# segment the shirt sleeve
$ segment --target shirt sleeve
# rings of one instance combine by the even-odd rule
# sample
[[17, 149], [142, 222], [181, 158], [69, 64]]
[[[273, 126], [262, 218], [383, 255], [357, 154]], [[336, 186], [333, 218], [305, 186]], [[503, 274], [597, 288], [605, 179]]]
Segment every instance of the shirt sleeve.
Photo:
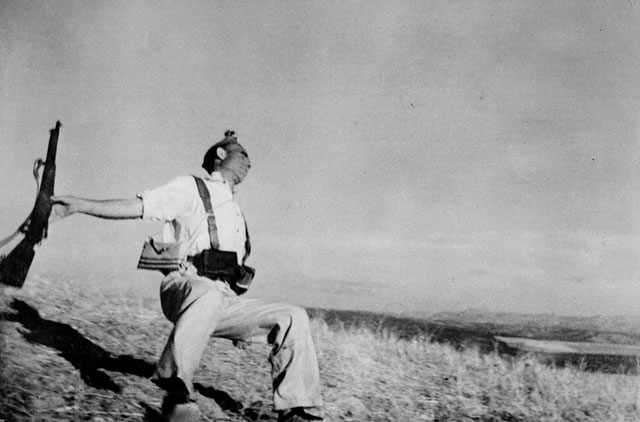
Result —
[[181, 176], [172, 180], [166, 184], [157, 188], [144, 191], [137, 196], [141, 198], [143, 207], [143, 219], [147, 219], [157, 221], [170, 221], [179, 217], [193, 209], [193, 199], [192, 190], [196, 187], [192, 177], [186, 176]]

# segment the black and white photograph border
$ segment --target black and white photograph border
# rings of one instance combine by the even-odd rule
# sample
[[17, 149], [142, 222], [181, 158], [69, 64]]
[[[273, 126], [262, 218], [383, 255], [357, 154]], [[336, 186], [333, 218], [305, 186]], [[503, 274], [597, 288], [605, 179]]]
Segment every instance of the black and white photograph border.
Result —
[[[62, 2], [5, 0], [0, 9], [0, 421], [298, 421], [594, 421], [635, 421], [640, 419], [640, 78], [640, 7], [636, 0], [476, 1], [405, 0], [357, 2], [326, 1]], [[189, 380], [174, 390], [156, 381], [170, 355], [167, 350], [189, 309], [185, 298], [175, 315], [167, 309], [172, 270], [195, 292], [198, 278], [226, 302]], [[314, 344], [322, 402], [282, 406], [279, 356], [302, 341], [286, 340], [295, 328]], [[220, 333], [234, 303], [286, 303], [290, 312], [260, 326], [265, 335]], [[178, 243], [179, 269], [138, 269], [143, 244], [162, 257], [168, 237]], [[208, 247], [233, 254], [239, 263], [210, 272], [200, 254]], [[195, 188], [175, 191], [187, 175], [205, 179], [215, 210], [205, 211]], [[201, 215], [215, 215], [217, 233], [208, 217], [196, 226], [172, 212], [188, 196]], [[178, 415], [181, 404], [198, 411]], [[315, 364], [298, 373], [312, 373]]]

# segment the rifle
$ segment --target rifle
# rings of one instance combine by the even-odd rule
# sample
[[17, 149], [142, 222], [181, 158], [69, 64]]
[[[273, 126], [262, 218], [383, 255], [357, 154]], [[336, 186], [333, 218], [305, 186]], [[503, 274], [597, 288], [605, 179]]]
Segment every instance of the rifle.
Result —
[[34, 247], [41, 243], [42, 239], [47, 237], [49, 219], [52, 209], [50, 198], [54, 192], [54, 184], [56, 167], [55, 163], [59, 131], [61, 123], [57, 120], [55, 128], [51, 129], [47, 152], [46, 161], [36, 160], [34, 164], [34, 175], [38, 182], [38, 170], [43, 166], [41, 181], [34, 207], [30, 215], [14, 234], [1, 243], [3, 244], [19, 234], [24, 234], [24, 238], [20, 242], [7, 256], [0, 256], [0, 283], [20, 288], [24, 283], [35, 254]]

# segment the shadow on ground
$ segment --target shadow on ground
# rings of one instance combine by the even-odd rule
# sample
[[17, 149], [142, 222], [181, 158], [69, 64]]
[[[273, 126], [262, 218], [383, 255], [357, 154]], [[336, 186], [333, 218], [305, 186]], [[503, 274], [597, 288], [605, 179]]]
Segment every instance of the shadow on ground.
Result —
[[156, 409], [152, 406], [148, 404], [143, 401], [140, 401], [139, 404], [144, 410], [145, 414], [144, 415], [144, 422], [163, 422], [161, 413]]
[[223, 411], [239, 416], [243, 419], [249, 421], [263, 421], [265, 422], [276, 421], [277, 418], [273, 412], [271, 406], [265, 403], [260, 401], [252, 403], [245, 408], [242, 403], [234, 399], [227, 393], [221, 390], [218, 390], [212, 387], [207, 387], [199, 383], [194, 383], [195, 390], [203, 396], [214, 400]]
[[[21, 300], [14, 299], [11, 304], [12, 312], [0, 312], [0, 320], [19, 323], [23, 328], [20, 332], [26, 340], [33, 344], [39, 344], [54, 349], [75, 368], [79, 370], [81, 378], [87, 385], [95, 388], [109, 390], [117, 393], [121, 393], [121, 387], [113, 381], [105, 371], [119, 372], [150, 379], [155, 370], [155, 364], [129, 355], [115, 355], [88, 339], [70, 325], [42, 318], [36, 308]], [[260, 402], [253, 403], [246, 407], [240, 402], [231, 397], [227, 392], [196, 383], [195, 390], [203, 396], [214, 400], [223, 411], [236, 415], [242, 419], [252, 421], [276, 421], [269, 407]], [[144, 422], [162, 422], [160, 411], [153, 406], [142, 401], [138, 403], [145, 411]]]
[[194, 387], [197, 392], [204, 396], [212, 399], [219, 405], [222, 410], [229, 411], [233, 413], [240, 413], [243, 407], [242, 403], [234, 399], [227, 393], [221, 390], [218, 390], [212, 387], [207, 387], [195, 382]]
[[0, 314], [2, 320], [20, 323], [25, 329], [20, 331], [26, 340], [34, 344], [40, 344], [57, 350], [61, 356], [79, 370], [82, 380], [87, 384], [95, 388], [104, 389], [120, 393], [121, 389], [104, 370], [129, 374], [149, 378], [155, 370], [155, 364], [127, 355], [114, 355], [86, 338], [71, 326], [66, 324], [41, 318], [36, 309], [23, 301], [14, 298], [11, 306], [16, 313], [4, 313]]

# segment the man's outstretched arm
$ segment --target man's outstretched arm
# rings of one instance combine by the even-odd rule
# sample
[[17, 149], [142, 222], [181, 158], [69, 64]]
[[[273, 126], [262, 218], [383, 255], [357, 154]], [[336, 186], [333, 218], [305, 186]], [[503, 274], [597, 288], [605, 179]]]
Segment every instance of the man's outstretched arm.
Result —
[[69, 196], [52, 196], [51, 199], [53, 206], [52, 214], [59, 218], [66, 217], [78, 213], [89, 215], [100, 218], [109, 219], [135, 219], [142, 218], [143, 212], [142, 200], [140, 198], [128, 199], [122, 199], [100, 200], [80, 198]]

